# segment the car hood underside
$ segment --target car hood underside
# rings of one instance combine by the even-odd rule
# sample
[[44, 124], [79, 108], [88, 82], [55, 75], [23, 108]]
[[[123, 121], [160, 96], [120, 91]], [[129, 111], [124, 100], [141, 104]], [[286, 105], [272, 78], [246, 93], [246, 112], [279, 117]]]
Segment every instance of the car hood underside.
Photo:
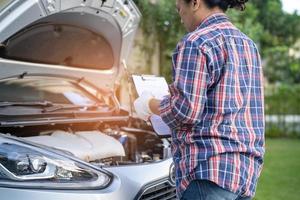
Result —
[[43, 0], [35, 0], [31, 1], [12, 1], [5, 7], [0, 10], [0, 57], [5, 58], [0, 60], [0, 78], [3, 78], [26, 72], [43, 73], [49, 72], [58, 74], [75, 75], [85, 78], [103, 87], [112, 87], [123, 63], [127, 58], [130, 51], [140, 18], [140, 13], [132, 1], [114, 0], [103, 1], [95, 0], [78, 1], [62, 0], [53, 1]]

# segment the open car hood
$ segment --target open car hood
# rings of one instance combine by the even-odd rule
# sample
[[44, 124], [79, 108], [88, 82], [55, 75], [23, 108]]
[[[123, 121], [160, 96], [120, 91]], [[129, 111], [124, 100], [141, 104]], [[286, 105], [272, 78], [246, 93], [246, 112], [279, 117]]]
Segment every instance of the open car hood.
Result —
[[25, 73], [53, 73], [71, 75], [78, 77], [83, 77], [102, 87], [112, 87], [121, 67], [122, 63], [126, 60], [132, 46], [134, 36], [141, 16], [137, 8], [131, 0], [19, 0], [5, 0], [0, 3], [0, 41], [1, 45], [0, 50], [0, 78], [3, 78]]

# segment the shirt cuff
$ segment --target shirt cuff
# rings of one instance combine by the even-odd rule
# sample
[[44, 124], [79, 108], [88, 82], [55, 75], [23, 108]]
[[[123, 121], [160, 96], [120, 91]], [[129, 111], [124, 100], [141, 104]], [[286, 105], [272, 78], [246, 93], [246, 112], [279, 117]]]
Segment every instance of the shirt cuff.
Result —
[[172, 111], [171, 98], [170, 94], [169, 96], [166, 96], [160, 103], [159, 112], [160, 110], [160, 116], [164, 122], [168, 125], [171, 130], [172, 130], [178, 127], [180, 123], [177, 121]]

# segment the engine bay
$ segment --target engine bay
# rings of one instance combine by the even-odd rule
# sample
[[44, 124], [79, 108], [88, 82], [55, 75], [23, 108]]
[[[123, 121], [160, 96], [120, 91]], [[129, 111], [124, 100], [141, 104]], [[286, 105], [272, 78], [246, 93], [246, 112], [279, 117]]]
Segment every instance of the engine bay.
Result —
[[85, 123], [81, 124], [55, 125], [24, 127], [0, 127], [0, 132], [19, 137], [29, 142], [57, 149], [70, 154], [82, 160], [98, 166], [109, 166], [130, 165], [155, 162], [169, 158], [171, 156], [170, 143], [169, 139], [165, 138], [159, 138], [151, 129], [149, 130], [137, 127], [118, 125], [112, 125], [108, 123], [101, 125], [93, 123]]

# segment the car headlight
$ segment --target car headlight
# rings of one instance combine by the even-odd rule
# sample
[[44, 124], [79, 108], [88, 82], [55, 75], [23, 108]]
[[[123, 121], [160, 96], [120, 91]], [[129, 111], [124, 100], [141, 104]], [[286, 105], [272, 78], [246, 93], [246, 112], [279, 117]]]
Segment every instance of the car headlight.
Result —
[[25, 144], [9, 138], [1, 137], [0, 140], [0, 186], [14, 187], [58, 189], [83, 189], [104, 188], [110, 183], [111, 177], [108, 173], [98, 169], [96, 169], [89, 165], [79, 161], [73, 160], [65, 156], [30, 145]]

